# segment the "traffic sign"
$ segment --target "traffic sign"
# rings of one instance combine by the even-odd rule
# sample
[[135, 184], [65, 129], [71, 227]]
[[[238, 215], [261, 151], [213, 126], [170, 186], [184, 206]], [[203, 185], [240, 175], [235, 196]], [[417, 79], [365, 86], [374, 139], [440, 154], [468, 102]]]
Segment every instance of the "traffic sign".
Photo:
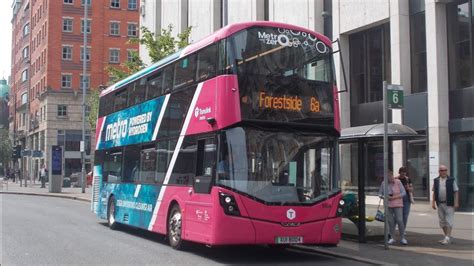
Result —
[[33, 150], [32, 153], [32, 157], [43, 157], [43, 155], [42, 151], [38, 150]]
[[398, 85], [388, 85], [387, 96], [387, 107], [390, 109], [403, 109], [404, 97], [403, 87]]

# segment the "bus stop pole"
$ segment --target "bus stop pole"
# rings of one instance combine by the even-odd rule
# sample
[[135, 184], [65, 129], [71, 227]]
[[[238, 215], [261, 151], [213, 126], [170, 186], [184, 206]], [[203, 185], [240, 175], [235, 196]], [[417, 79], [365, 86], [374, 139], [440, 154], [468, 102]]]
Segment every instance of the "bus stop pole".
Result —
[[388, 244], [388, 229], [387, 222], [388, 212], [387, 214], [388, 208], [388, 197], [387, 193], [388, 185], [388, 138], [387, 134], [388, 129], [387, 118], [387, 81], [383, 81], [383, 117], [384, 127], [383, 144], [384, 154], [383, 158], [384, 180], [383, 186], [384, 186], [383, 190], [384, 200], [384, 246], [387, 251], [389, 249]]

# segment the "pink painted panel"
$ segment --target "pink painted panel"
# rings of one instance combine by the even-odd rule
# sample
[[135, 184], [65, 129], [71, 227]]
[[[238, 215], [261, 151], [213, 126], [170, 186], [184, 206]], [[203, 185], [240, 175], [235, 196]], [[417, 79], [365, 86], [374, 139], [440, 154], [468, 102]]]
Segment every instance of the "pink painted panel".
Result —
[[[330, 215], [332, 207], [333, 198], [319, 204], [312, 206], [268, 206], [262, 203], [253, 200], [246, 197], [241, 197], [243, 203], [248, 212], [249, 216], [255, 219], [271, 221], [280, 223], [281, 222], [308, 222], [326, 219]], [[294, 211], [294, 218], [289, 219], [287, 213], [290, 209]]]
[[303, 224], [297, 227], [284, 227], [279, 224], [271, 223], [263, 221], [253, 220], [254, 225], [256, 230], [256, 244], [275, 244], [275, 237], [296, 236], [303, 237], [303, 244], [321, 244], [321, 236], [323, 228], [325, 221], [320, 221], [311, 223]]
[[196, 242], [209, 244], [211, 242], [212, 228], [219, 221], [215, 220], [211, 194], [200, 194], [193, 191], [190, 196], [190, 199], [185, 202], [186, 215], [184, 220], [183, 218], [184, 226], [183, 237], [187, 240]]
[[337, 217], [335, 218], [326, 220], [324, 224], [321, 236], [321, 243], [328, 244], [338, 244], [341, 238], [342, 224], [342, 219], [341, 217]]
[[[224, 128], [241, 120], [240, 110], [239, 93], [237, 82], [237, 77], [234, 75], [224, 75], [204, 82], [189, 124], [186, 135], [208, 132]], [[211, 118], [215, 119], [215, 123], [211, 125], [207, 120]]]
[[[184, 203], [189, 197], [188, 191], [191, 187], [183, 186], [166, 186], [166, 190], [161, 203], [157, 216], [156, 220], [151, 231], [156, 232], [163, 234], [167, 233], [167, 217], [171, 202], [176, 201], [179, 205], [181, 209], [183, 218], [187, 215]], [[164, 189], [164, 187], [161, 188]]]
[[96, 144], [96, 150], [98, 146], [99, 147], [100, 140], [100, 136], [102, 131], [102, 127], [104, 122], [106, 118], [106, 116], [105, 116], [97, 119], [96, 130], [95, 136]]

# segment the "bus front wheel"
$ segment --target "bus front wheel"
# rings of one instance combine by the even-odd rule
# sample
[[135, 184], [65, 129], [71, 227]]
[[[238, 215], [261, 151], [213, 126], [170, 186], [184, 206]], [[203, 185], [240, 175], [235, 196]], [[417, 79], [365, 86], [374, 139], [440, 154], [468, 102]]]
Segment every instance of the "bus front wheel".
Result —
[[171, 210], [169, 215], [168, 222], [168, 236], [169, 242], [171, 247], [177, 250], [183, 250], [185, 245], [183, 240], [182, 237], [182, 216], [180, 208], [178, 205], [174, 205]]
[[118, 228], [118, 225], [115, 218], [116, 209], [115, 200], [113, 196], [109, 199], [108, 209], [107, 213], [108, 225], [110, 229], [115, 230]]

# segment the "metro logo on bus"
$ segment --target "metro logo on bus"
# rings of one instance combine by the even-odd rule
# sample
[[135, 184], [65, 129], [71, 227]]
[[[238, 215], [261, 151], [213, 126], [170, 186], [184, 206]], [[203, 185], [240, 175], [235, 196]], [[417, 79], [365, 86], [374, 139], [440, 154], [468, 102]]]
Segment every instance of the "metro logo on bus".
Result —
[[106, 117], [104, 123], [103, 127], [101, 127], [100, 137], [98, 140], [98, 149], [106, 149], [112, 147], [127, 145], [143, 142], [152, 141], [153, 133], [157, 123], [158, 117], [161, 111], [164, 100], [164, 97], [159, 97], [148, 101], [142, 104], [131, 107], [112, 114]]
[[[304, 99], [297, 96], [290, 96], [286, 95], [278, 96], [274, 96], [266, 94], [266, 92], [259, 92], [259, 107], [267, 109], [278, 109], [292, 111], [302, 111], [305, 106], [304, 103]], [[321, 112], [321, 105], [319, 101], [316, 97], [310, 97], [307, 105], [309, 105], [309, 110], [312, 112]]]

